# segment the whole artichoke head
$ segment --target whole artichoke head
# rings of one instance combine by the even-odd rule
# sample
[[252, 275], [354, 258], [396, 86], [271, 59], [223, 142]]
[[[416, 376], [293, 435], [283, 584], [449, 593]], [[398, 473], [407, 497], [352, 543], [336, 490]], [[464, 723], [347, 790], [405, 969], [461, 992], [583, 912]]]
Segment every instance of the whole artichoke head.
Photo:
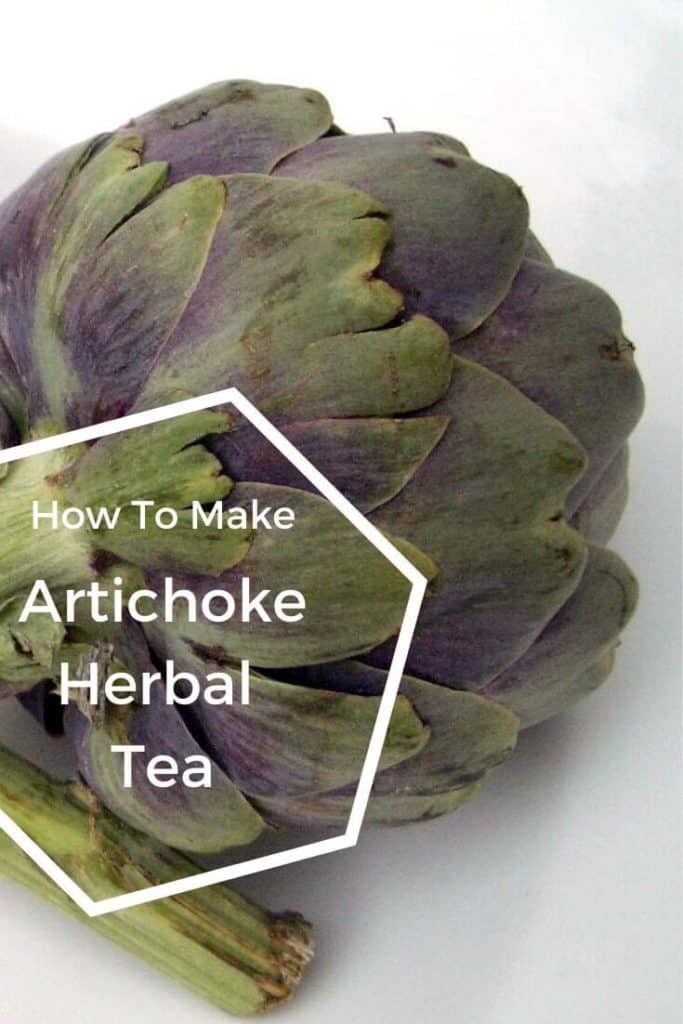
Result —
[[[240, 81], [213, 85], [58, 155], [0, 207], [0, 428], [5, 446], [151, 407], [178, 396], [237, 386], [430, 580], [369, 810], [372, 821], [400, 822], [429, 817], [458, 806], [512, 749], [518, 729], [557, 713], [603, 682], [636, 597], [635, 581], [619, 557], [606, 547], [626, 498], [626, 441], [641, 412], [642, 388], [615, 304], [600, 288], [557, 268], [529, 230], [526, 198], [513, 180], [474, 161], [460, 141], [429, 132], [351, 136], [336, 128], [324, 97], [310, 90]], [[160, 700], [100, 718], [70, 707], [65, 718], [85, 781], [112, 810], [170, 844], [197, 851], [250, 843], [267, 824], [334, 825], [346, 821], [405, 605], [407, 586], [251, 425], [218, 409], [10, 466], [0, 486], [5, 534], [0, 542], [0, 692], [35, 696], [61, 660], [96, 656], [138, 671], [165, 656], [197, 674], [248, 655], [252, 663], [250, 707], [169, 707]], [[304, 629], [259, 640], [245, 629], [183, 623], [143, 630], [131, 622], [113, 633], [86, 621], [71, 629], [19, 626], [17, 604], [38, 574], [58, 589], [116, 575], [133, 588], [170, 573], [197, 593], [250, 576], [268, 585], [300, 585], [311, 607]], [[276, 546], [244, 531], [218, 541], [181, 531], [139, 539], [127, 525], [107, 536], [87, 528], [41, 541], [26, 527], [26, 495], [84, 504], [116, 504], [149, 495], [183, 510], [192, 499], [291, 505], [301, 526]], [[209, 752], [217, 771], [211, 791], [152, 790], [142, 777], [125, 793], [110, 751], [112, 734], [145, 743], [151, 752]]]

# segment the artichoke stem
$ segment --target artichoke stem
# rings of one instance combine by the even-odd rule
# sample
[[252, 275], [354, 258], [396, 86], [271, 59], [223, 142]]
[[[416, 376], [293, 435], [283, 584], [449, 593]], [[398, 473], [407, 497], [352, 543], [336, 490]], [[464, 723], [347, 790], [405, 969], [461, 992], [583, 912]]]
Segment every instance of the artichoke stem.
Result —
[[[237, 1015], [253, 1015], [288, 999], [293, 993], [312, 954], [308, 925], [296, 914], [271, 915], [221, 884], [90, 919], [24, 853], [10, 838], [0, 831], [0, 873], [28, 888], [224, 1010]], [[197, 873], [197, 867], [181, 855], [131, 829], [92, 800], [92, 795], [84, 787], [59, 784], [24, 760], [0, 747], [0, 805], [24, 831], [94, 899], [102, 899]]]

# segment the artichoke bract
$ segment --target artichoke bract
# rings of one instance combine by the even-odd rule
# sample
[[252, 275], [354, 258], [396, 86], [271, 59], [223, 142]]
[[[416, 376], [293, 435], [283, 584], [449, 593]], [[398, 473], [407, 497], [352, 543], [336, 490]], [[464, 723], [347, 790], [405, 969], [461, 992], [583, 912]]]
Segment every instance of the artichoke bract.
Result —
[[[601, 289], [557, 267], [530, 230], [526, 198], [514, 180], [475, 161], [460, 141], [431, 131], [350, 136], [335, 125], [325, 98], [311, 90], [241, 81], [209, 86], [56, 156], [0, 207], [0, 429], [5, 446], [161, 405], [170, 399], [235, 386], [430, 579], [367, 815], [372, 821], [395, 823], [431, 817], [459, 806], [513, 749], [518, 731], [563, 710], [603, 681], [636, 598], [636, 581], [608, 544], [626, 502], [627, 438], [641, 413], [642, 388], [617, 307]], [[84, 780], [108, 808], [161, 841], [195, 853], [251, 843], [268, 825], [339, 826], [348, 815], [406, 603], [408, 584], [247, 421], [216, 409], [7, 466], [0, 493], [4, 531], [0, 553], [0, 691], [37, 703], [59, 660], [95, 656], [140, 673], [164, 657], [197, 676], [249, 655], [252, 700], [248, 707], [169, 706], [160, 698], [100, 717], [72, 704], [64, 717]], [[125, 624], [112, 632], [93, 624], [25, 626], [16, 611], [37, 574], [58, 589], [117, 578], [123, 586], [157, 586], [165, 574], [196, 593], [249, 576], [267, 587], [296, 579], [310, 599], [304, 627], [260, 636], [238, 624]], [[249, 530], [217, 536], [180, 530], [137, 537], [125, 520], [114, 531], [70, 530], [39, 538], [26, 526], [26, 495], [73, 505], [116, 504], [147, 496], [185, 510], [190, 499], [246, 507], [253, 501], [296, 509], [298, 529], [276, 544]], [[202, 751], [213, 759], [215, 783], [210, 790], [152, 789], [142, 775], [124, 791], [111, 737], [184, 756]]]

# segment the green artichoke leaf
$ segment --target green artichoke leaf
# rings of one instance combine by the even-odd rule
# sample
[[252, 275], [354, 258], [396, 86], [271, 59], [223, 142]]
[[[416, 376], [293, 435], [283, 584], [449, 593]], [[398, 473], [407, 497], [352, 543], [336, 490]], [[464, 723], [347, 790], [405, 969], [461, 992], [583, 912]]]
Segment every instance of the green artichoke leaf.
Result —
[[287, 386], [278, 397], [269, 401], [268, 411], [286, 419], [307, 420], [325, 417], [349, 417], [392, 416], [416, 411], [430, 406], [446, 394], [451, 379], [452, 361], [448, 337], [435, 321], [417, 314], [398, 326], [375, 331], [324, 337], [310, 343], [300, 352], [298, 361], [291, 369]]
[[140, 206], [163, 187], [166, 175], [166, 165], [162, 163], [141, 163], [142, 138], [134, 134], [128, 134], [96, 148], [74, 177], [54, 209], [55, 221], [51, 245], [41, 269], [41, 282], [51, 297], [54, 311], [62, 311], [66, 290], [77, 275], [87, 266], [99, 248], [116, 228]]
[[591, 546], [581, 582], [572, 595], [522, 657], [487, 685], [484, 692], [518, 714], [525, 726], [532, 725], [563, 710], [597, 685], [594, 680], [609, 661], [620, 634], [632, 615], [637, 599], [637, 583], [627, 566], [613, 551]]
[[633, 358], [633, 346], [624, 336], [619, 308], [601, 288], [564, 271], [525, 259], [504, 301], [478, 330], [454, 345], [457, 355], [478, 362], [507, 379], [523, 393], [566, 426], [588, 452], [588, 467], [568, 499], [568, 515], [572, 514], [614, 458], [639, 419], [643, 404], [643, 387]]
[[[297, 670], [292, 670], [290, 682], [268, 677], [252, 669], [249, 673], [250, 701], [245, 703], [212, 706], [201, 700], [187, 709], [213, 758], [248, 797], [300, 795], [317, 793], [350, 784], [354, 789], [360, 775], [378, 713], [381, 691], [370, 696], [296, 685]], [[394, 706], [381, 762], [382, 768], [389, 768], [417, 755], [429, 741], [430, 729], [416, 712], [409, 698], [402, 695]], [[179, 640], [172, 630], [155, 629], [149, 633], [152, 646], [166, 658], [172, 657], [178, 667], [201, 678], [217, 667], [190, 645]]]
[[[72, 401], [70, 416], [77, 424], [90, 422], [95, 418], [112, 418], [128, 409], [182, 315], [202, 275], [217, 226], [223, 214], [226, 198], [222, 180], [200, 175], [164, 190], [158, 198], [127, 220], [102, 242], [82, 272], [74, 277], [63, 304], [63, 330], [66, 353], [81, 381], [81, 394]], [[191, 390], [191, 381], [182, 383]]]
[[[57, 483], [68, 500], [80, 506], [103, 506], [111, 508], [134, 501], [151, 500], [176, 508], [188, 508], [193, 502], [208, 503], [227, 497], [232, 485], [216, 457], [198, 442], [207, 435], [230, 430], [234, 419], [226, 410], [207, 409], [198, 412], [181, 415], [98, 439], [82, 456], [57, 478]], [[174, 398], [187, 397], [176, 393]]]
[[140, 167], [141, 138], [128, 135], [109, 143], [94, 153], [73, 177], [54, 209], [51, 243], [37, 273], [33, 322], [33, 357], [51, 417], [66, 421], [66, 399], [77, 393], [82, 389], [67, 354], [64, 324], [66, 294], [72, 282], [83, 279], [83, 270], [93, 265], [95, 254], [111, 232], [143, 202], [163, 186], [166, 173], [165, 164], [153, 163]]
[[[434, 816], [453, 810], [474, 794], [478, 782], [487, 772], [507, 759], [514, 750], [519, 726], [517, 716], [495, 701], [472, 693], [451, 690], [411, 676], [403, 676], [399, 695], [408, 699], [421, 720], [429, 729], [429, 740], [417, 753], [393, 766], [382, 764], [375, 780], [368, 810], [368, 821], [395, 824]], [[333, 793], [328, 792], [304, 798], [279, 794], [258, 803], [268, 818], [282, 824], [336, 825], [348, 816], [355, 792], [348, 786]], [[307, 683], [339, 692], [372, 695], [381, 694], [386, 686], [387, 673], [359, 662], [347, 661], [308, 669], [302, 676]]]
[[[209, 591], [220, 589], [232, 594], [239, 609], [242, 581], [248, 578], [253, 595], [266, 588], [272, 595], [287, 588], [301, 592], [306, 603], [299, 621], [283, 621], [273, 615], [267, 623], [256, 615], [244, 623], [237, 614], [226, 623], [213, 622], [198, 613], [194, 622], [189, 618], [187, 605], [179, 605], [172, 624], [178, 635], [207, 650], [234, 661], [247, 658], [258, 668], [283, 667], [334, 660], [366, 651], [399, 631], [412, 585], [335, 507], [322, 497], [292, 488], [265, 484], [238, 483], [231, 492], [231, 507], [249, 507], [254, 500], [260, 508], [288, 507], [294, 512], [294, 526], [273, 536], [273, 531], [256, 530], [248, 551], [237, 567], [213, 578], [174, 573], [174, 587], [192, 589], [201, 603]], [[389, 536], [389, 540], [430, 580], [437, 572], [435, 564], [412, 544], [399, 537]], [[161, 592], [165, 582], [154, 573], [148, 573], [154, 589]]]
[[56, 155], [35, 173], [31, 178], [0, 205], [0, 278], [3, 282], [0, 306], [0, 378], [1, 398], [20, 434], [27, 435], [37, 415], [46, 415], [45, 401], [34, 358], [35, 338], [33, 328], [38, 269], [52, 243], [55, 220], [59, 207], [80, 171], [103, 140], [99, 137], [72, 147]]
[[275, 176], [320, 181], [337, 181], [364, 190], [384, 202], [391, 211], [392, 245], [385, 255], [381, 270], [382, 276], [404, 294], [407, 310], [432, 316], [454, 338], [463, 337], [479, 325], [503, 299], [520, 264], [526, 244], [529, 211], [521, 189], [511, 179], [472, 160], [459, 142], [446, 136], [419, 132], [373, 135], [326, 137], [293, 154], [274, 169]]
[[[52, 240], [50, 259], [52, 267], [65, 269], [85, 246], [90, 254], [119, 223], [164, 184], [166, 169], [163, 163], [147, 163], [143, 174], [139, 175], [143, 145], [143, 140], [138, 133], [128, 131], [120, 137], [105, 136], [92, 140], [65, 182], [51, 212], [56, 224], [55, 236]], [[153, 182], [149, 177], [153, 172], [157, 177]]]
[[[449, 395], [430, 409], [430, 415], [449, 415], [452, 419], [441, 441], [395, 498], [369, 515], [378, 528], [408, 539], [431, 557], [439, 569], [422, 612], [409, 653], [408, 672], [457, 689], [480, 689], [523, 653], [578, 585], [586, 558], [585, 541], [561, 519], [565, 498], [585, 467], [585, 452], [566, 429], [502, 378], [471, 362], [456, 359]], [[375, 664], [388, 665], [391, 649], [372, 652]]]
[[0, 521], [3, 525], [3, 544], [0, 548], [0, 606], [20, 594], [27, 594], [38, 579], [44, 579], [51, 588], [57, 589], [66, 585], [90, 582], [95, 576], [91, 561], [92, 550], [84, 530], [33, 528], [33, 502], [41, 509], [60, 498], [54, 481], [63, 471], [67, 473], [84, 449], [75, 447], [36, 455], [17, 461], [7, 466], [4, 475], [0, 475]]
[[[421, 719], [430, 729], [430, 740], [418, 754], [394, 767], [384, 766], [377, 775], [373, 791], [374, 795], [392, 796], [396, 793], [420, 795], [441, 793], [474, 781], [507, 759], [514, 751], [519, 727], [519, 717], [495, 701], [471, 692], [452, 690], [409, 675], [403, 675], [399, 692], [409, 700]], [[320, 685], [345, 692], [380, 695], [386, 686], [387, 673], [358, 661], [348, 661], [331, 665], [317, 666], [310, 670]]]
[[[167, 704], [159, 684], [154, 684], [151, 691], [151, 703], [140, 706], [115, 707], [108, 704], [103, 721], [94, 722], [72, 704], [67, 710], [65, 722], [67, 732], [75, 746], [80, 771], [87, 783], [106, 807], [134, 827], [173, 847], [192, 852], [208, 853], [252, 843], [266, 827], [263, 819], [215, 762], [210, 763], [211, 783], [208, 787], [190, 788], [179, 780], [171, 787], [157, 787], [150, 782], [147, 772], [149, 760], [158, 755], [175, 758], [182, 770], [188, 757], [207, 756], [191, 735], [175, 706]], [[137, 745], [146, 749], [132, 758], [132, 785], [124, 788], [123, 755], [112, 750], [117, 745]]]
[[171, 181], [177, 181], [199, 172], [220, 175], [242, 172], [268, 173], [281, 158], [325, 134], [332, 125], [332, 116], [326, 99], [316, 90], [244, 80], [235, 80], [214, 84], [173, 101], [134, 119], [123, 131], [135, 130], [144, 137], [146, 159], [169, 161]]
[[247, 553], [253, 535], [251, 530], [221, 527], [216, 523], [196, 529], [192, 512], [178, 511], [176, 525], [170, 530], [161, 528], [153, 522], [148, 523], [144, 530], [139, 529], [139, 512], [123, 509], [114, 529], [95, 531], [93, 536], [96, 546], [142, 568], [167, 573], [199, 573], [216, 576], [239, 563]]
[[361, 192], [335, 184], [278, 180], [258, 175], [237, 175], [224, 178], [228, 205], [215, 233], [205, 270], [182, 318], [148, 376], [138, 405], [155, 405], [159, 394], [180, 386], [201, 393], [230, 385], [238, 386], [267, 415], [270, 401], [289, 388], [291, 370], [308, 344], [321, 338], [375, 329], [391, 321], [404, 305], [401, 295], [373, 274], [390, 236], [385, 206]]
[[22, 623], [19, 618], [23, 602], [23, 597], [5, 604], [0, 611], [0, 679], [7, 683], [9, 691], [18, 692], [52, 676], [56, 659], [64, 636], [64, 626], [45, 616], [33, 617]]

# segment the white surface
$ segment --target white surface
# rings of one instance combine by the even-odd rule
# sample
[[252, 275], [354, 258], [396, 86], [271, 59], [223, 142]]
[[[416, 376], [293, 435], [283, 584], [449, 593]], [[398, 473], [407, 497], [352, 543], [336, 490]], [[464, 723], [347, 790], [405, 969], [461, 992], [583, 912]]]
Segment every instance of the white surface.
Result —
[[[649, 408], [633, 444], [631, 506], [614, 545], [640, 576], [644, 593], [608, 686], [570, 713], [525, 735], [513, 760], [496, 774], [475, 802], [451, 818], [401, 831], [366, 831], [357, 850], [269, 873], [240, 886], [274, 906], [295, 906], [315, 921], [319, 954], [296, 1001], [273, 1018], [293, 1024], [381, 1021], [480, 1024], [680, 1024], [680, 876], [679, 436], [681, 315], [680, 206], [680, 30], [677, 4], [653, 0], [446, 5], [427, 0], [416, 6], [345, 2], [341, 5], [261, 3], [248, 14], [227, 3], [168, 6], [123, 2], [99, 11], [94, 4], [27, 4], [2, 17], [0, 189], [8, 190], [55, 148], [117, 123], [175, 94], [222, 77], [250, 77], [317, 86], [330, 97], [339, 121], [350, 131], [385, 130], [383, 115], [392, 115], [401, 129], [428, 128], [462, 136], [477, 157], [514, 175], [530, 198], [534, 227], [559, 264], [602, 283], [620, 303], [645, 376]], [[216, 1024], [224, 1017], [30, 896], [2, 884], [0, 1019], [11, 1024], [62, 1023]]]

